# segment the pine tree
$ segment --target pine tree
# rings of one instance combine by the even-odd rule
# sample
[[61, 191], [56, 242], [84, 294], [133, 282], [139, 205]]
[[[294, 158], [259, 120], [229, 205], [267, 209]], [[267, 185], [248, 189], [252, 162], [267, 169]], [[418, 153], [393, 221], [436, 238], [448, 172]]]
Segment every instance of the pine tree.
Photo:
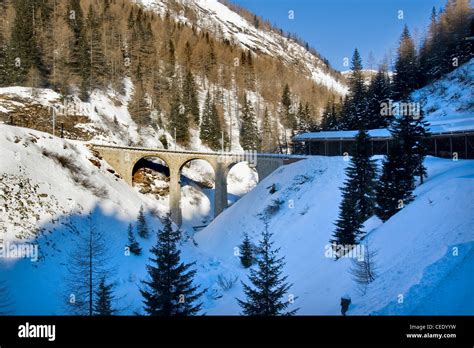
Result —
[[138, 242], [137, 242], [133, 232], [133, 227], [131, 223], [130, 223], [128, 227], [128, 246], [127, 244], [128, 249], [132, 254], [136, 255], [140, 255], [142, 250]]
[[262, 125], [262, 150], [267, 153], [272, 151], [274, 146], [273, 145], [273, 137], [270, 119], [270, 116], [267, 108], [265, 108]]
[[204, 105], [202, 115], [200, 138], [204, 144], [208, 145], [212, 150], [218, 150], [221, 146], [221, 130], [219, 117], [215, 103], [211, 100], [210, 91], [208, 91]]
[[191, 71], [187, 70], [184, 80], [183, 85], [183, 104], [185, 108], [185, 112], [193, 119], [195, 124], [199, 125], [200, 118], [198, 98], [197, 95], [197, 91], [195, 83], [194, 78]]
[[[298, 125], [297, 130], [297, 134], [301, 134], [309, 132], [316, 131], [317, 129], [312, 119], [310, 107], [308, 102], [306, 102], [304, 107], [300, 101], [297, 114]], [[300, 142], [297, 142], [293, 144], [294, 153], [304, 153], [304, 144]]]
[[170, 89], [173, 85], [173, 80], [175, 75], [176, 69], [176, 64], [175, 49], [173, 41], [170, 39], [167, 44], [166, 48], [165, 71], [165, 76], [168, 80]]
[[339, 117], [334, 100], [330, 100], [332, 101], [328, 101], [322, 115], [322, 120], [320, 126], [321, 129], [327, 131], [340, 129], [339, 121]]
[[142, 82], [137, 82], [133, 93], [132, 98], [128, 106], [129, 111], [133, 119], [137, 124], [139, 126], [147, 126], [151, 124], [151, 110], [149, 102]]
[[116, 310], [112, 306], [112, 301], [114, 300], [113, 291], [113, 284], [106, 284], [106, 280], [104, 276], [100, 281], [98, 288], [96, 292], [96, 300], [94, 306], [94, 316], [110, 316], [115, 314]]
[[377, 170], [375, 161], [371, 159], [371, 147], [370, 138], [366, 130], [362, 129], [357, 134], [350, 165], [346, 170], [347, 179], [342, 189], [343, 197], [340, 207], [340, 212], [338, 220], [336, 222], [336, 228], [331, 243], [335, 243], [339, 245], [353, 245], [359, 242], [362, 233], [361, 228], [366, 220], [373, 215], [374, 209]]
[[312, 131], [314, 126], [312, 120], [310, 107], [308, 102], [306, 102], [303, 108], [302, 102], [301, 104], [300, 102], [298, 109], [298, 128], [297, 126], [298, 133], [303, 133], [310, 132]]
[[142, 207], [141, 205], [137, 219], [137, 231], [138, 235], [142, 238], [148, 239], [149, 237], [149, 230], [147, 222], [144, 213], [143, 205]]
[[367, 110], [368, 119], [367, 120], [367, 129], [373, 129], [386, 128], [390, 124], [391, 118], [381, 114], [382, 107], [382, 103], [388, 103], [391, 95], [390, 86], [390, 80], [386, 71], [382, 68], [380, 68], [377, 73], [372, 79], [367, 94], [368, 101]]
[[398, 50], [397, 60], [395, 64], [395, 74], [393, 80], [393, 95], [395, 100], [403, 101], [408, 100], [411, 93], [416, 87], [418, 73], [417, 59], [415, 47], [407, 26], [405, 26], [400, 40], [400, 44]]
[[246, 234], [245, 232], [243, 241], [239, 248], [240, 254], [240, 260], [242, 264], [245, 268], [248, 268], [252, 266], [254, 262], [254, 257], [253, 252], [254, 248], [251, 242], [247, 233]]
[[11, 70], [11, 78], [13, 83], [19, 84], [23, 84], [26, 80], [29, 71], [33, 67], [42, 73], [44, 72], [44, 67], [41, 59], [42, 55], [37, 42], [37, 37], [33, 23], [35, 23], [34, 17], [36, 3], [29, 0], [18, 0], [13, 2], [13, 7], [15, 10], [15, 17], [13, 23], [10, 42], [11, 56], [15, 62], [14, 69]]
[[[423, 164], [427, 151], [426, 145], [425, 141], [429, 134], [429, 125], [425, 120], [423, 110], [419, 106], [419, 110], [415, 112], [409, 110], [409, 114], [401, 114], [393, 123], [390, 130], [393, 137], [398, 140], [397, 144], [402, 147], [401, 151], [406, 155], [405, 164], [412, 176], [419, 176], [421, 183], [426, 173], [426, 169]], [[412, 101], [407, 105], [415, 105]]]
[[184, 107], [181, 102], [181, 97], [179, 91], [175, 91], [172, 98], [170, 107], [169, 128], [172, 134], [176, 131], [176, 137], [175, 141], [183, 145], [187, 145], [189, 141], [190, 137], [189, 132], [189, 120]]
[[69, 59], [71, 69], [74, 73], [74, 74], [80, 78], [80, 97], [83, 101], [87, 101], [89, 97], [88, 88], [89, 90], [90, 66], [90, 62], [89, 45], [87, 41], [87, 33], [85, 29], [83, 11], [79, 0], [71, 0], [67, 11], [66, 22], [68, 23], [70, 28], [73, 33], [73, 39], [70, 43], [71, 47], [70, 46], [71, 55]]
[[415, 184], [415, 176], [419, 174], [421, 182], [426, 170], [423, 165], [423, 161], [426, 155], [426, 150], [424, 142], [425, 138], [428, 134], [428, 125], [424, 120], [423, 113], [419, 115], [405, 114], [397, 116], [390, 129], [393, 140], [392, 145], [383, 165], [383, 171], [377, 189], [377, 205], [375, 210], [377, 215], [382, 221], [386, 221], [400, 209], [413, 200], [412, 194]]
[[260, 141], [259, 140], [258, 131], [256, 123], [254, 111], [253, 107], [251, 103], [245, 94], [243, 104], [241, 111], [241, 116], [242, 122], [240, 132], [240, 141], [241, 145], [244, 150], [258, 150]]
[[88, 43], [89, 45], [88, 50], [89, 56], [88, 69], [90, 74], [88, 79], [90, 91], [95, 88], [105, 87], [104, 79], [109, 74], [108, 70], [109, 68], [105, 56], [103, 48], [104, 47], [102, 39], [101, 20], [96, 14], [92, 6], [90, 4], [87, 20], [87, 24], [89, 31]]
[[364, 80], [362, 61], [359, 52], [355, 48], [351, 63], [351, 74], [349, 78], [349, 84], [348, 107], [342, 120], [344, 127], [350, 130], [357, 129], [362, 126], [367, 129], [367, 106], [366, 93], [367, 93]]
[[9, 85], [10, 81], [11, 67], [9, 63], [9, 49], [5, 35], [4, 28], [0, 26], [0, 86], [4, 87]]
[[255, 76], [253, 64], [253, 60], [252, 55], [250, 49], [249, 51], [248, 49], [247, 54], [245, 61], [246, 64], [244, 66], [245, 70], [245, 83], [246, 89], [250, 91], [254, 91], [255, 89]]
[[242, 282], [243, 287], [246, 297], [245, 301], [237, 299], [238, 303], [242, 309], [243, 315], [254, 316], [294, 315], [298, 309], [285, 312], [292, 301], [283, 299], [290, 289], [291, 285], [286, 282], [288, 276], [282, 276], [282, 271], [285, 264], [284, 258], [278, 258], [279, 249], [272, 250], [273, 243], [271, 240], [272, 235], [268, 230], [268, 223], [265, 221], [265, 228], [262, 235], [262, 239], [259, 244], [259, 248], [261, 255], [257, 262], [257, 269], [250, 269], [249, 279], [253, 286], [252, 287]]
[[295, 116], [293, 111], [292, 110], [292, 103], [290, 89], [288, 84], [285, 84], [285, 85], [281, 99], [281, 120], [284, 126], [288, 129], [292, 130], [296, 128], [297, 124]]
[[147, 269], [149, 276], [148, 280], [142, 281], [144, 288], [140, 290], [144, 300], [145, 310], [148, 315], [157, 316], [178, 316], [195, 315], [201, 310], [202, 303], [198, 302], [204, 291], [198, 291], [198, 287], [193, 285], [193, 281], [196, 271], [191, 269], [194, 263], [188, 264], [181, 262], [180, 251], [177, 246], [180, 236], [180, 230], [173, 231], [171, 220], [168, 215], [164, 220], [164, 224], [163, 229], [158, 231], [156, 245], [150, 250], [154, 257], [149, 259], [153, 264], [147, 265]]

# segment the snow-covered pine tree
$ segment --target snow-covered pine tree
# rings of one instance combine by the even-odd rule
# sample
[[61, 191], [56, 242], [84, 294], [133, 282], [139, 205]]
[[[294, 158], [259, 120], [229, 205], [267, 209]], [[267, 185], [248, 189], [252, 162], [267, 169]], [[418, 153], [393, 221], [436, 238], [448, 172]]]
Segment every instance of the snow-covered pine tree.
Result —
[[298, 133], [304, 133], [308, 132], [315, 131], [317, 127], [315, 125], [312, 118], [311, 113], [311, 109], [308, 102], [307, 101], [303, 107], [302, 103], [299, 104], [297, 116], [298, 125], [297, 130]]
[[199, 291], [198, 286], [193, 286], [193, 281], [196, 271], [191, 268], [195, 263], [187, 264], [181, 262], [181, 253], [177, 245], [180, 238], [180, 233], [179, 229], [174, 232], [170, 216], [165, 216], [163, 229], [158, 231], [157, 236], [157, 244], [150, 250], [154, 257], [150, 258], [151, 264], [147, 265], [147, 269], [149, 278], [143, 281], [144, 286], [140, 291], [143, 297], [144, 307], [146, 314], [153, 316], [177, 316], [196, 315], [201, 309], [202, 303], [199, 302], [199, 298], [203, 295], [205, 291]]
[[412, 194], [414, 186], [414, 181], [412, 176], [404, 161], [406, 157], [402, 151], [402, 147], [397, 143], [397, 139], [393, 144], [383, 163], [383, 168], [376, 191], [376, 201], [375, 214], [383, 221], [387, 220], [407, 204], [413, 200]]
[[240, 260], [242, 264], [245, 268], [248, 268], [252, 266], [254, 262], [254, 248], [249, 238], [248, 233], [244, 233], [244, 238], [241, 245], [239, 246], [240, 256]]
[[339, 217], [336, 223], [336, 229], [333, 235], [331, 242], [340, 245], [353, 245], [358, 243], [362, 233], [361, 228], [363, 224], [374, 212], [377, 170], [375, 161], [371, 159], [371, 149], [370, 136], [366, 130], [360, 129], [357, 135], [350, 164], [346, 170], [347, 179], [342, 189], [341, 189], [343, 196], [341, 204]]
[[211, 100], [210, 91], [208, 91], [203, 108], [201, 126], [200, 138], [203, 143], [207, 145], [212, 149], [217, 151], [221, 146], [221, 130], [219, 117], [215, 103]]
[[349, 87], [348, 104], [344, 116], [341, 120], [345, 129], [351, 130], [358, 129], [363, 125], [366, 127], [367, 121], [367, 99], [365, 83], [363, 73], [363, 67], [361, 57], [356, 47], [351, 62], [351, 74], [349, 78]]
[[[300, 102], [298, 106], [297, 117], [297, 134], [302, 134], [308, 132], [310, 128], [309, 121], [309, 115], [306, 115], [306, 113], [302, 103]], [[303, 143], [297, 142], [293, 144], [293, 152], [297, 154], [300, 154], [304, 153], [304, 147]]]
[[339, 121], [339, 117], [334, 100], [330, 100], [332, 101], [328, 101], [323, 112], [320, 128], [325, 131], [333, 130], [337, 130], [340, 128]]
[[138, 214], [137, 221], [137, 233], [141, 238], [145, 238], [145, 239], [149, 238], [149, 228], [145, 217], [144, 210], [143, 206], [141, 206]]
[[390, 116], [385, 116], [381, 114], [382, 107], [382, 103], [388, 103], [391, 94], [390, 87], [390, 80], [388, 75], [384, 68], [380, 68], [377, 73], [372, 79], [368, 90], [367, 97], [368, 101], [367, 110], [368, 117], [367, 122], [367, 129], [373, 129], [386, 128], [390, 124], [391, 120]]
[[[404, 151], [404, 135], [400, 135], [394, 139], [388, 154], [384, 160], [382, 174], [380, 177], [376, 193], [376, 204], [375, 211], [377, 216], [383, 221], [387, 220], [401, 209], [407, 204], [413, 200], [412, 194], [414, 187], [414, 180], [412, 167], [409, 163], [414, 159], [410, 159]], [[407, 124], [404, 116], [402, 123]], [[400, 125], [400, 120], [396, 122]]]
[[116, 310], [113, 308], [112, 303], [114, 299], [113, 290], [114, 284], [106, 284], [106, 278], [102, 277], [99, 284], [98, 289], [96, 292], [96, 298], [94, 306], [94, 316], [110, 316], [115, 314]]
[[241, 115], [242, 122], [240, 132], [240, 141], [241, 145], [244, 150], [258, 150], [260, 142], [259, 138], [257, 125], [256, 123], [254, 110], [251, 102], [248, 100], [247, 95], [244, 95], [243, 105], [241, 111]]
[[279, 249], [272, 250], [273, 243], [271, 240], [272, 235], [268, 229], [268, 222], [265, 221], [265, 228], [262, 235], [262, 239], [259, 244], [260, 256], [257, 260], [257, 269], [250, 269], [249, 279], [253, 286], [252, 287], [242, 282], [246, 300], [237, 300], [242, 309], [244, 315], [253, 316], [295, 315], [298, 309], [294, 309], [290, 311], [285, 311], [293, 301], [284, 298], [292, 285], [286, 282], [287, 276], [282, 276], [282, 271], [285, 264], [284, 258], [278, 258]]
[[142, 251], [142, 250], [139, 244], [136, 240], [133, 230], [133, 227], [131, 223], [130, 223], [128, 227], [128, 242], [127, 246], [130, 252], [135, 255], [140, 255]]
[[[393, 139], [391, 147], [383, 165], [383, 171], [377, 188], [376, 201], [377, 205], [375, 211], [377, 215], [382, 221], [386, 221], [399, 210], [414, 199], [412, 195], [415, 185], [415, 176], [419, 176], [421, 184], [426, 173], [426, 169], [423, 164], [427, 151], [425, 142], [426, 138], [429, 134], [429, 124], [425, 121], [422, 107], [414, 108], [415, 104], [407, 97], [400, 102], [399, 112], [390, 127], [390, 131]], [[401, 105], [406, 105], [403, 109]]]

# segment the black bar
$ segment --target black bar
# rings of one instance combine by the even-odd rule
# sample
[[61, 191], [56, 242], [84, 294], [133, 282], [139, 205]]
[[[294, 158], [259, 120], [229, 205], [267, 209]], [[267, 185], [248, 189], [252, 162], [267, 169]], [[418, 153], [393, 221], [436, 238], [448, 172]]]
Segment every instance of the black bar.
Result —
[[[159, 318], [161, 317], [50, 317], [0, 317], [0, 347], [6, 348], [16, 345], [36, 345], [40, 343], [45, 345], [74, 344], [83, 345], [88, 344], [111, 345], [124, 344], [134, 347], [148, 343], [163, 344], [209, 345], [213, 344], [220, 345], [238, 344], [243, 347], [247, 344], [282, 344], [288, 346], [323, 343], [331, 345], [374, 344], [409, 344], [429, 346], [442, 345], [451, 347], [457, 345], [467, 345], [471, 347], [474, 340], [473, 329], [474, 317], [412, 316], [385, 317], [371, 316], [344, 317], [340, 316], [308, 316], [260, 318], [254, 317], [221, 317], [215, 316]], [[18, 338], [19, 326], [27, 323], [36, 325], [55, 324], [55, 340], [51, 342], [46, 338]], [[455, 334], [457, 338], [408, 338], [406, 334]], [[455, 328], [438, 326], [436, 325], [456, 325]]]

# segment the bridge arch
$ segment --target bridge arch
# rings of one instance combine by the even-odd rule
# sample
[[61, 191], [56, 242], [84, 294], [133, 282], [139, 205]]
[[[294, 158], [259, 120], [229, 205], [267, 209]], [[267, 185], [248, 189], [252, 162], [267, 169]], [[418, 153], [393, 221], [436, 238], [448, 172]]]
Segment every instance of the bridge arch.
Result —
[[[187, 220], [198, 224], [202, 224], [203, 219], [207, 219], [210, 213], [213, 219], [216, 208], [216, 169], [212, 162], [205, 158], [199, 157], [186, 158], [180, 165], [179, 174], [180, 179], [179, 183], [180, 187], [180, 214]], [[195, 167], [195, 171], [190, 173], [187, 169], [189, 165]], [[186, 208], [194, 206], [191, 210], [193, 213], [186, 212]], [[190, 195], [197, 198], [197, 202], [193, 199], [189, 199]], [[196, 187], [199, 187], [199, 191], [196, 191]]]
[[[256, 167], [252, 167], [248, 161], [243, 160], [241, 161], [236, 161], [228, 165], [224, 173], [226, 182], [226, 189], [227, 201], [226, 208], [228, 203], [232, 204], [234, 203], [245, 194], [247, 193], [256, 186], [260, 180], [260, 176]], [[232, 175], [236, 176], [237, 182], [241, 179], [246, 181], [245, 172], [247, 169], [253, 173], [255, 177], [255, 184], [250, 189], [250, 185], [248, 185], [249, 190], [243, 189], [241, 185], [238, 187], [229, 185], [229, 179]], [[245, 176], [243, 177], [234, 172], [238, 171]], [[239, 170], [238, 167], [243, 167], [241, 166], [246, 166]]]
[[[114, 146], [93, 144], [91, 146], [96, 156], [107, 161], [110, 166], [121, 176], [126, 183], [133, 186], [133, 179], [132, 175], [139, 161], [145, 158], [157, 158], [164, 162], [169, 169], [169, 203], [172, 220], [180, 226], [182, 222], [180, 205], [181, 189], [181, 183], [180, 176], [182, 168], [185, 164], [193, 160], [206, 160], [214, 170], [215, 178], [215, 191], [214, 216], [219, 215], [227, 206], [227, 177], [232, 169], [236, 164], [247, 161], [238, 154], [223, 155], [218, 153], [208, 153], [185, 151], [176, 151], [160, 149], [152, 149], [133, 147]], [[304, 158], [289, 158], [283, 155], [262, 155], [255, 153], [249, 161], [254, 162], [256, 170], [258, 174], [258, 181], [262, 181], [265, 177], [269, 175], [278, 168], [282, 166]], [[256, 161], [258, 157], [258, 164]]]
[[[160, 164], [168, 169], [167, 177], [168, 176], [169, 178], [170, 174], [170, 165], [169, 165], [167, 160], [162, 156], [155, 154], [151, 155], [144, 155], [136, 159], [132, 165], [132, 169], [131, 167], [132, 173], [132, 186], [133, 184], [133, 178], [136, 172], [140, 169], [139, 164], [144, 162], [147, 159], [157, 159], [164, 163], [164, 164]], [[154, 168], [149, 168], [152, 169]]]

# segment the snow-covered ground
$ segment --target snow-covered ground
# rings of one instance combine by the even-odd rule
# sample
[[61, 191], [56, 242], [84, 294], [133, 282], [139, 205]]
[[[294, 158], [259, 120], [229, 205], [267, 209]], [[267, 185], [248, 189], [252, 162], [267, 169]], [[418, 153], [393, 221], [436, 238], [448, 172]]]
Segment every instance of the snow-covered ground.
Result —
[[[337, 217], [340, 198], [339, 188], [344, 181], [344, 169], [348, 163], [341, 157], [313, 157], [277, 171], [215, 220], [209, 227], [195, 236], [200, 248], [234, 267], [237, 275], [245, 281], [245, 272], [239, 265], [239, 261], [233, 254], [234, 247], [240, 243], [244, 231], [248, 232], [254, 241], [258, 240], [263, 227], [259, 214], [277, 200], [282, 201], [280, 210], [270, 219], [269, 229], [275, 234], [273, 238], [287, 262], [285, 271], [293, 285], [291, 293], [298, 297], [294, 305], [300, 308], [299, 314], [336, 315], [340, 313], [340, 297], [347, 293], [353, 298], [349, 314], [474, 314], [474, 280], [471, 276], [474, 259], [474, 218], [472, 214], [474, 207], [474, 161], [454, 161], [429, 157], [426, 161], [430, 178], [415, 191], [417, 199], [384, 224], [374, 218], [368, 221], [368, 237], [371, 249], [378, 252], [376, 259], [378, 277], [364, 296], [360, 295], [349, 271], [352, 261], [348, 259], [334, 260], [325, 256], [326, 247], [334, 230], [333, 224]], [[223, 297], [209, 312], [214, 314], [239, 313], [239, 308], [233, 297], [242, 297], [240, 285]], [[271, 195], [267, 187], [276, 184], [278, 191]]]
[[[348, 271], [351, 264], [349, 259], [335, 260], [325, 257], [325, 248], [333, 232], [345, 169], [348, 163], [341, 157], [312, 157], [305, 160], [280, 168], [218, 217], [208, 227], [194, 235], [187, 230], [182, 244], [183, 256], [186, 261], [196, 261], [197, 275], [196, 282], [208, 290], [204, 298], [204, 313], [238, 315], [240, 310], [234, 297], [243, 297], [240, 280], [247, 281], [248, 271], [241, 266], [235, 252], [245, 230], [255, 242], [259, 239], [263, 226], [259, 215], [274, 207], [269, 223], [275, 242], [287, 262], [284, 270], [293, 284], [290, 293], [296, 297], [295, 306], [300, 308], [299, 314], [339, 314], [339, 296], [349, 293], [353, 303], [348, 314], [474, 314], [472, 302], [473, 289], [472, 268], [474, 261], [474, 220], [471, 213], [474, 208], [474, 161], [455, 161], [429, 157], [426, 161], [429, 179], [416, 190], [417, 199], [384, 224], [374, 218], [367, 224], [371, 249], [377, 250], [378, 277], [364, 296], [359, 295]], [[76, 237], [70, 226], [84, 231], [87, 221], [86, 215], [92, 211], [95, 223], [105, 234], [110, 262], [115, 268], [110, 274], [116, 282], [121, 314], [131, 314], [141, 309], [141, 298], [138, 291], [139, 281], [146, 277], [145, 267], [149, 249], [154, 242], [154, 232], [148, 240], [137, 238], [145, 252], [140, 256], [125, 256], [124, 249], [127, 239], [127, 224], [134, 221], [141, 204], [148, 211], [147, 220], [153, 232], [162, 225], [157, 217], [167, 211], [165, 203], [139, 193], [109, 172], [107, 163], [100, 161], [100, 169], [90, 161], [94, 157], [84, 143], [58, 139], [47, 134], [22, 128], [0, 125], [0, 158], [2, 178], [0, 185], [0, 223], [3, 242], [39, 245], [39, 261], [33, 262], [29, 259], [0, 259], [0, 280], [6, 280], [15, 304], [14, 314], [65, 314], [64, 280], [67, 275], [68, 254], [74, 248]], [[219, 277], [233, 283], [231, 289], [225, 289]], [[271, 184], [275, 184], [276, 192], [270, 193]], [[399, 303], [400, 294], [404, 302]]]

